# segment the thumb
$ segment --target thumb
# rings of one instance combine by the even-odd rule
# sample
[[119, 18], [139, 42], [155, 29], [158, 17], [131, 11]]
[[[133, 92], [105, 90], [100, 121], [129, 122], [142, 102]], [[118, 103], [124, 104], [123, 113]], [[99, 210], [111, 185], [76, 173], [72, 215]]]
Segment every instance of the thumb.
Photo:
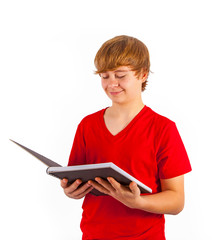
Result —
[[141, 191], [140, 193], [140, 190], [135, 182], [131, 182], [129, 185], [130, 190], [131, 190], [134, 195], [140, 195]]

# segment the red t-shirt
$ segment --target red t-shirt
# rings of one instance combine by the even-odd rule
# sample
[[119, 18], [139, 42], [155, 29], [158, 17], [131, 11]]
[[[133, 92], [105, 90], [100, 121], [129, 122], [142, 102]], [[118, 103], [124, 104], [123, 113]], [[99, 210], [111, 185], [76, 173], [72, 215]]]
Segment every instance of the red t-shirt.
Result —
[[[70, 156], [68, 165], [90, 164], [97, 163], [112, 162], [145, 184], [152, 189], [154, 194], [161, 191], [160, 180], [179, 176], [191, 171], [191, 166], [183, 143], [174, 122], [152, 111], [149, 107], [145, 106], [123, 130], [116, 135], [112, 135], [107, 128], [104, 121], [104, 113], [106, 109], [101, 110], [85, 117], [78, 126]], [[164, 215], [150, 213], [140, 210], [129, 208], [113, 198], [109, 196], [95, 196], [89, 193], [85, 197], [83, 204], [83, 211], [81, 223], [81, 229], [83, 233], [83, 239], [98, 239], [102, 240], [109, 239], [116, 240], [120, 239], [147, 240], [161, 240], [165, 239], [164, 230]]]

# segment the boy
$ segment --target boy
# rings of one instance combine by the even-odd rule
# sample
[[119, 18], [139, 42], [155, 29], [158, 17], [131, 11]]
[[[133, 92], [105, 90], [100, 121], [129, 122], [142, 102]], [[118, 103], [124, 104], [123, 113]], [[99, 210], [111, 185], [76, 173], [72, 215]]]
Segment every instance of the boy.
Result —
[[[127, 36], [117, 36], [104, 43], [97, 53], [95, 59], [96, 73], [100, 75], [103, 90], [112, 101], [111, 106], [85, 117], [78, 126], [70, 156], [68, 165], [93, 164], [93, 163], [112, 162], [154, 190], [152, 194], [141, 194], [136, 182], [131, 182], [128, 187], [122, 185], [111, 177], [106, 180], [97, 177], [94, 181], [89, 181], [80, 188], [81, 180], [77, 180], [69, 186], [66, 179], [60, 181], [66, 195], [71, 198], [78, 199], [84, 197], [81, 227], [83, 234], [82, 239], [108, 239], [161, 240], [165, 239], [164, 228], [164, 214], [178, 214], [184, 208], [184, 174], [191, 171], [190, 163], [178, 131], [174, 122], [154, 112], [143, 103], [141, 94], [145, 89], [150, 68], [149, 53], [147, 48], [142, 42], [135, 38]], [[94, 188], [106, 194], [102, 196], [95, 196], [89, 193]]]

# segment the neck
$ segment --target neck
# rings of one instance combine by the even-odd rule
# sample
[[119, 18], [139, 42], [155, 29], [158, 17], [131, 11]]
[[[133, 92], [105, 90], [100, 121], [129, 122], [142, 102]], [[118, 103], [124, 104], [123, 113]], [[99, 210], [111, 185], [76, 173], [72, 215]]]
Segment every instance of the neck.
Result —
[[124, 117], [128, 117], [133, 116], [140, 112], [144, 106], [142, 99], [140, 101], [132, 102], [124, 104], [120, 104], [116, 103], [113, 102], [111, 107], [110, 108], [110, 113], [118, 117], [120, 116]]

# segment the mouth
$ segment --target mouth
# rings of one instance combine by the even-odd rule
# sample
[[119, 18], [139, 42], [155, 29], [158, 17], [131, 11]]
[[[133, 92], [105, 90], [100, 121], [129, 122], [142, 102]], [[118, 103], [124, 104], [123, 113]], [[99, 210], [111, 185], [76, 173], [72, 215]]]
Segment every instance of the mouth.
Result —
[[124, 91], [122, 90], [120, 91], [113, 91], [109, 93], [114, 96], [118, 95]]

